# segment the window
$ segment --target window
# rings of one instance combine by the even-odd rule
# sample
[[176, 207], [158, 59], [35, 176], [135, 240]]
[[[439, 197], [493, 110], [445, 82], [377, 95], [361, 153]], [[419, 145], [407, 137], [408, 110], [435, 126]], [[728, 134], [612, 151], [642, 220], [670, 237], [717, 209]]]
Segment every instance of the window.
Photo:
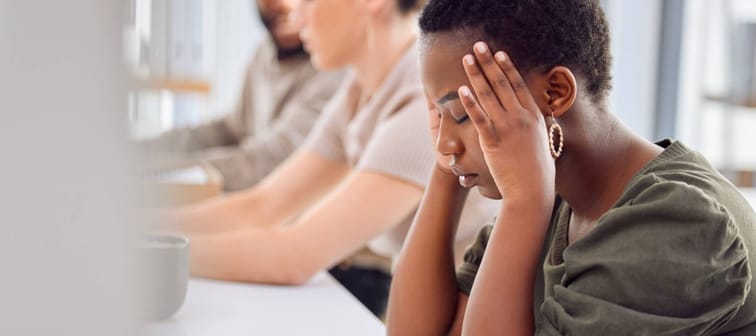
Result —
[[254, 45], [262, 30], [256, 20], [251, 0], [126, 0], [127, 17], [124, 29], [124, 48], [128, 67], [136, 85], [129, 96], [129, 118], [132, 137], [139, 138], [154, 136], [168, 129], [193, 125], [220, 116], [233, 106], [240, 92], [244, 71]]
[[748, 0], [725, 0], [721, 1], [691, 0], [686, 3], [682, 46], [677, 133], [679, 137], [702, 152], [735, 183], [744, 186], [754, 186], [754, 173], [756, 169], [756, 95], [756, 83], [753, 76], [756, 71], [756, 2]]

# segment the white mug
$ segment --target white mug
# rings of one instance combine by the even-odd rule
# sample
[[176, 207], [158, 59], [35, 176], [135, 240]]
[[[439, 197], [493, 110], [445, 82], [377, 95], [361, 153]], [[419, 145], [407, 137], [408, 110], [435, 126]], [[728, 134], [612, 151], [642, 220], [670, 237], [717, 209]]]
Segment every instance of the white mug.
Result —
[[142, 276], [140, 292], [143, 293], [142, 300], [142, 316], [147, 319], [158, 320], [167, 318], [176, 313], [183, 304], [186, 294], [189, 275], [189, 244], [188, 239], [179, 236], [163, 234], [148, 234], [143, 236], [138, 246], [140, 267]]

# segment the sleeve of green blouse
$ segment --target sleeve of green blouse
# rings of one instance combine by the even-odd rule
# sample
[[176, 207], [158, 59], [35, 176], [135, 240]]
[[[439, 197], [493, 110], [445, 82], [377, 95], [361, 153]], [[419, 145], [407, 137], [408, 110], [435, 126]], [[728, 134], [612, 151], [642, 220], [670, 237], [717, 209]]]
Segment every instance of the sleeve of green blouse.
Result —
[[545, 289], [549, 294], [541, 307], [545, 319], [538, 335], [711, 335], [737, 313], [750, 289], [750, 274], [747, 252], [739, 232], [727, 210], [713, 198], [699, 189], [684, 183], [662, 180], [652, 176], [628, 203], [607, 212], [589, 235], [573, 243], [564, 253], [565, 273], [558, 285]]
[[459, 290], [469, 295], [487, 245], [493, 225], [487, 225], [480, 229], [471, 246], [466, 251], [463, 260], [463, 262], [457, 270], [457, 285]]

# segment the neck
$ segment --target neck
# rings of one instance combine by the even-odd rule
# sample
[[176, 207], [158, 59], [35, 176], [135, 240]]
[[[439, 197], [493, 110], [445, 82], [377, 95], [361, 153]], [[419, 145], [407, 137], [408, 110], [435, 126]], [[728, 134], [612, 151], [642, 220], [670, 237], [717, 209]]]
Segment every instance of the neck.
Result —
[[367, 100], [381, 85], [385, 78], [394, 66], [412, 44], [416, 38], [416, 33], [414, 27], [414, 21], [410, 18], [401, 16], [392, 18], [393, 22], [387, 22], [383, 25], [376, 24], [373, 28], [373, 41], [372, 46], [364, 45], [362, 54], [351, 65], [356, 72], [357, 80], [361, 87], [362, 91], [363, 100]]
[[[561, 197], [570, 205], [574, 215], [591, 220], [596, 220], [614, 205], [634, 175], [661, 152], [661, 148], [631, 132], [613, 115], [603, 110], [584, 110], [580, 113], [580, 108], [576, 108], [563, 122], [565, 129], [565, 153], [557, 162], [556, 188]], [[573, 139], [567, 138], [573, 133]]]

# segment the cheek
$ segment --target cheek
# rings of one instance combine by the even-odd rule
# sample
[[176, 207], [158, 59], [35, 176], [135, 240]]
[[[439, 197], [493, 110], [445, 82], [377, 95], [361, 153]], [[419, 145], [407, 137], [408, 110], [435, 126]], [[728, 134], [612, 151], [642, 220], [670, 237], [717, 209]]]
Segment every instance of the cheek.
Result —
[[289, 12], [293, 12], [300, 4], [300, 1], [298, 0], [285, 0], [281, 2], [283, 7], [288, 9]]
[[331, 68], [345, 66], [347, 56], [354, 47], [358, 44], [360, 40], [356, 33], [360, 29], [357, 23], [354, 19], [354, 15], [350, 15], [341, 10], [334, 10], [326, 8], [319, 8], [318, 11], [313, 13], [311, 24], [311, 35], [314, 42], [314, 55], [321, 68]]

